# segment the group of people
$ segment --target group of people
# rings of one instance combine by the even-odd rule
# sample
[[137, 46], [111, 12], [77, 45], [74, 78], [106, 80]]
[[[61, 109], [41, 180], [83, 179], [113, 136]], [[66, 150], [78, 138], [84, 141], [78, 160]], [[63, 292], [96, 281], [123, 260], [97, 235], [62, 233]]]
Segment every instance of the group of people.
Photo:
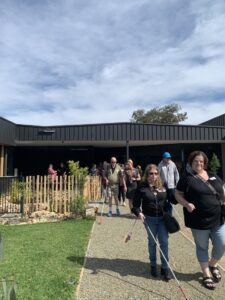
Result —
[[66, 165], [62, 162], [61, 162], [59, 167], [56, 171], [56, 168], [55, 170], [53, 164], [49, 164], [48, 168], [48, 172], [49, 180], [51, 183], [54, 183], [57, 175], [60, 176], [65, 176], [67, 173], [67, 169]]
[[[120, 215], [118, 198], [119, 184], [121, 179], [126, 192], [126, 196], [129, 200], [130, 210], [144, 223], [147, 233], [151, 275], [154, 277], [158, 276], [156, 251], [157, 247], [157, 238], [161, 250], [160, 254], [161, 266], [160, 272], [163, 279], [167, 282], [170, 278], [168, 266], [169, 259], [168, 246], [168, 232], [165, 226], [163, 216], [164, 212], [172, 213], [172, 207], [171, 203], [174, 204], [174, 199], [183, 206], [184, 216], [184, 220], [186, 227], [190, 228], [195, 242], [197, 259], [200, 265], [203, 276], [202, 282], [204, 287], [212, 290], [216, 288], [216, 284], [221, 280], [221, 273], [218, 266], [218, 262], [225, 253], [225, 231], [224, 216], [222, 212], [222, 205], [224, 202], [225, 191], [223, 181], [215, 174], [207, 170], [208, 158], [204, 152], [200, 151], [193, 151], [188, 158], [188, 167], [180, 178], [179, 173], [175, 164], [172, 160], [169, 152], [163, 153], [162, 160], [158, 165], [150, 164], [146, 167], [142, 180], [140, 174], [134, 170], [132, 161], [130, 160], [125, 164], [124, 173], [118, 164], [116, 158], [112, 156], [110, 165], [105, 173], [106, 184], [108, 188], [109, 198], [109, 209], [108, 216], [112, 217], [112, 198], [114, 195], [116, 207], [116, 215]], [[211, 255], [209, 258], [208, 249], [209, 239], [212, 243], [212, 250]]]
[[133, 204], [133, 198], [138, 185], [141, 180], [142, 171], [140, 166], [134, 167], [133, 161], [129, 158], [124, 165], [122, 164], [118, 164], [116, 157], [111, 157], [110, 164], [108, 164], [102, 173], [102, 177], [104, 182], [105, 192], [105, 196], [108, 201], [109, 207], [108, 217], [112, 217], [112, 200], [114, 197], [116, 208], [116, 215], [120, 216], [119, 203], [123, 202], [124, 207], [126, 204], [125, 200], [128, 199], [130, 210], [132, 210]]

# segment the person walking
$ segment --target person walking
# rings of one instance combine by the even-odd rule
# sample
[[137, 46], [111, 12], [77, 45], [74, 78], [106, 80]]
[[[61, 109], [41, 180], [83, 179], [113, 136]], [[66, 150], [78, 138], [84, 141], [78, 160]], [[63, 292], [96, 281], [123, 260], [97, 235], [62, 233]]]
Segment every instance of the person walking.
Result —
[[[167, 201], [167, 197], [166, 190], [160, 178], [158, 169], [156, 165], [151, 164], [146, 167], [144, 174], [143, 182], [141, 182], [137, 190], [133, 199], [133, 206], [132, 211], [136, 216], [140, 218], [145, 225], [148, 237], [148, 248], [149, 254], [151, 275], [154, 277], [157, 277], [157, 270], [156, 239], [158, 239], [160, 247], [162, 254], [160, 251], [161, 269], [161, 275], [164, 280], [168, 281], [170, 278], [168, 270], [168, 263], [169, 259], [168, 254], [168, 232], [165, 226], [163, 218], [163, 210], [165, 207]], [[150, 231], [152, 234], [151, 236]]]
[[[224, 196], [225, 192], [222, 180], [215, 174], [207, 170], [208, 158], [204, 152], [200, 151], [193, 151], [188, 158], [189, 167], [179, 181], [177, 185], [175, 196], [178, 202], [183, 206], [185, 226], [190, 228], [195, 242], [197, 259], [200, 265], [203, 275], [203, 280], [202, 282], [205, 287], [212, 290], [215, 289], [216, 285], [221, 279], [221, 274], [218, 265], [218, 261], [221, 259], [225, 252], [225, 230], [224, 217], [222, 213], [222, 204], [224, 204]], [[209, 258], [208, 250], [209, 240], [212, 242], [212, 246], [211, 257]]]
[[124, 206], [126, 206], [126, 193], [124, 187], [124, 165], [120, 165], [121, 169], [121, 172], [119, 174], [119, 191], [118, 195], [119, 203], [123, 205]]
[[107, 169], [108, 163], [105, 161], [104, 163], [100, 163], [98, 168], [98, 172], [101, 180], [101, 195], [104, 203], [108, 203], [107, 194], [106, 178], [106, 174], [105, 176]]
[[171, 154], [168, 152], [164, 152], [162, 156], [162, 159], [158, 166], [159, 171], [161, 179], [167, 191], [168, 206], [167, 209], [171, 214], [172, 212], [172, 207], [171, 203], [175, 204], [175, 189], [177, 184], [179, 180], [179, 173], [175, 163], [173, 162], [171, 158]]
[[143, 171], [141, 165], [137, 165], [136, 168], [137, 169], [140, 176], [137, 180], [137, 184], [139, 185], [141, 181], [143, 175]]
[[99, 174], [99, 169], [98, 169], [96, 164], [94, 163], [93, 163], [91, 168], [90, 169], [89, 175], [92, 176], [98, 176]]
[[128, 199], [129, 205], [130, 210], [132, 210], [133, 204], [133, 199], [135, 192], [137, 188], [137, 180], [140, 180], [140, 175], [137, 169], [133, 167], [133, 162], [130, 158], [126, 163], [124, 172], [126, 185], [127, 188], [126, 197]]
[[48, 168], [48, 172], [49, 182], [52, 184], [55, 182], [57, 174], [57, 171], [54, 169], [53, 164], [49, 164]]
[[[117, 165], [117, 161], [116, 157], [111, 157], [111, 162], [107, 169], [105, 178], [107, 187], [108, 198], [109, 204], [109, 208], [108, 217], [112, 217], [112, 198], [114, 198], [116, 207], [116, 215], [120, 217], [119, 202], [118, 198], [119, 188], [120, 176], [121, 172], [121, 168], [118, 163]], [[124, 181], [124, 188], [126, 192], [126, 185]]]
[[59, 167], [57, 171], [57, 175], [65, 177], [67, 174], [67, 169], [66, 165], [62, 162], [61, 162]]

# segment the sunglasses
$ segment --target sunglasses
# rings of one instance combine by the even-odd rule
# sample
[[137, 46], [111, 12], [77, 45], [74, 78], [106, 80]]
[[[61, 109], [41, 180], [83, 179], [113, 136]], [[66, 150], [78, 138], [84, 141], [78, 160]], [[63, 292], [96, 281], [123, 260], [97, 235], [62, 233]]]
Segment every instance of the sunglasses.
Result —
[[111, 161], [111, 163], [116, 163], [116, 161]]
[[158, 175], [158, 173], [156, 172], [149, 172], [148, 175]]

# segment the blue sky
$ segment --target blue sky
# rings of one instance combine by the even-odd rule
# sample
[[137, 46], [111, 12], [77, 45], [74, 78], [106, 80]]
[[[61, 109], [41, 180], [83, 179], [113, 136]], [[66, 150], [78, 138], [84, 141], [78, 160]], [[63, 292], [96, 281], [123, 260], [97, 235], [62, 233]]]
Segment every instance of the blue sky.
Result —
[[225, 1], [197, 0], [92, 0], [1, 0], [0, 5], [0, 116], [19, 124], [48, 125], [63, 125], [117, 122], [128, 122], [134, 110], [141, 109], [147, 110], [173, 103], [181, 104], [182, 112], [187, 112], [188, 118], [183, 124], [197, 124], [225, 113]]

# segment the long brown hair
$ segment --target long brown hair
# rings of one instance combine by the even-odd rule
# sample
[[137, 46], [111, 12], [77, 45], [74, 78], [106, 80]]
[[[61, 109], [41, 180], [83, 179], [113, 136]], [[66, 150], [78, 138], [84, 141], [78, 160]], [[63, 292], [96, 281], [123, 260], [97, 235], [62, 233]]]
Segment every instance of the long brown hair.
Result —
[[157, 189], [162, 190], [164, 190], [163, 184], [160, 177], [159, 171], [157, 165], [154, 164], [150, 164], [146, 167], [143, 178], [145, 182], [148, 182], [148, 174], [153, 170], [157, 171], [158, 175], [154, 183], [154, 185]]

